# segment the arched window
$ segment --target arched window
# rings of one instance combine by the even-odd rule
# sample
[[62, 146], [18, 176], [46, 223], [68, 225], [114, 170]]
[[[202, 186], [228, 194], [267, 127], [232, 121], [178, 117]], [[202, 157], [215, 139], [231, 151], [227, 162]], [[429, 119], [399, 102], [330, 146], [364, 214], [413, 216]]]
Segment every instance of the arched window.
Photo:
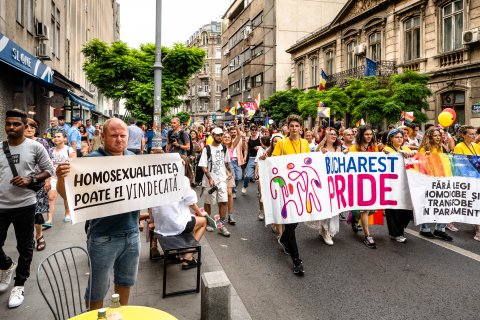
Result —
[[299, 89], [303, 89], [304, 87], [304, 65], [305, 64], [301, 63], [299, 65], [298, 63], [297, 69], [298, 87]]
[[379, 32], [374, 32], [376, 33], [372, 33], [369, 37], [369, 53], [370, 59], [374, 60], [375, 61], [380, 61], [381, 59], [381, 33]]
[[455, 91], [451, 91], [441, 94], [441, 106], [442, 110], [446, 108], [451, 108], [455, 110], [457, 117], [456, 122], [461, 124], [465, 123], [465, 92], [457, 90]]
[[408, 61], [420, 58], [420, 43], [421, 39], [420, 26], [420, 17], [412, 17], [404, 22], [404, 27], [405, 49], [404, 53], [405, 55], [405, 61]]
[[315, 86], [318, 85], [319, 76], [318, 63], [318, 59], [317, 57], [313, 57], [311, 60], [311, 86]]
[[334, 60], [334, 52], [330, 50], [325, 53], [325, 70], [324, 70], [327, 75], [329, 75], [333, 74], [335, 69], [334, 66], [335, 61]]

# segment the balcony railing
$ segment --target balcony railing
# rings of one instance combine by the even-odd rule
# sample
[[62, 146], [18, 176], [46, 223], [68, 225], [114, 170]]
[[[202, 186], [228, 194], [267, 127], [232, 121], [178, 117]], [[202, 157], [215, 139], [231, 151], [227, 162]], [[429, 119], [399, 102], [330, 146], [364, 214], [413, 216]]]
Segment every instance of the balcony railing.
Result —
[[[348, 85], [347, 79], [352, 78], [359, 79], [365, 77], [365, 65], [362, 65], [355, 68], [353, 68], [337, 73], [328, 76], [327, 83], [327, 88], [330, 88], [334, 86], [345, 87]], [[397, 69], [395, 61], [382, 60], [382, 61], [377, 62], [375, 70], [375, 76], [386, 80], [393, 74], [397, 74]]]
[[210, 97], [210, 92], [209, 90], [207, 91], [198, 91], [197, 93], [198, 97]]

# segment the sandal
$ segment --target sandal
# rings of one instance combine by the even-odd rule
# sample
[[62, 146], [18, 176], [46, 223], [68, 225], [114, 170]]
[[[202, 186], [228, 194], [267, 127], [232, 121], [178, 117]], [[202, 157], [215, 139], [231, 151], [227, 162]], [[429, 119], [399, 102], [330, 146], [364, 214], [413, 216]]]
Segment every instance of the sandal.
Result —
[[192, 258], [192, 260], [189, 260], [183, 259], [182, 268], [182, 270], [186, 270], [194, 268], [196, 268], [199, 264], [195, 258]]
[[46, 230], [52, 228], [53, 226], [53, 225], [50, 221], [46, 221], [46, 222], [42, 224], [42, 230]]
[[46, 243], [44, 239], [43, 235], [35, 241], [37, 242], [36, 249], [38, 251], [43, 251], [45, 248], [46, 247]]

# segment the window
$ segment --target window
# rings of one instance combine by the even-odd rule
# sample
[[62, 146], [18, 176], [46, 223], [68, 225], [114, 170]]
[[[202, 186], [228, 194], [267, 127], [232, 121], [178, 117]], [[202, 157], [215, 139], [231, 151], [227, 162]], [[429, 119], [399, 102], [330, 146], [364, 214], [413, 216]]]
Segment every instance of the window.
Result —
[[420, 58], [420, 17], [414, 17], [409, 19], [404, 22], [405, 38], [405, 61], [408, 61]]
[[207, 74], [208, 74], [209, 68], [209, 64], [207, 64], [209, 63], [205, 64], [203, 69], [202, 72], [202, 73]]
[[205, 57], [206, 59], [209, 58], [209, 52], [208, 47], [205, 47], [203, 48], [206, 54]]
[[256, 75], [252, 78], [252, 87], [257, 87], [262, 85], [263, 83], [263, 74], [261, 73]]
[[458, 1], [453, 1], [442, 8], [443, 30], [443, 51], [446, 52], [462, 48], [463, 17], [463, 0], [456, 0]]
[[56, 42], [55, 54], [58, 59], [60, 59], [60, 42], [61, 44], [60, 37], [60, 11], [58, 8], [56, 11], [56, 35], [55, 44]]
[[354, 47], [355, 49], [356, 43], [354, 42], [350, 42], [347, 46], [347, 68], [349, 69], [356, 68], [357, 66], [358, 59], [354, 52]]
[[263, 12], [260, 12], [252, 21], [252, 29], [256, 28], [258, 26], [262, 23], [263, 17]]
[[204, 111], [208, 111], [208, 103], [209, 105], [208, 101], [205, 101], [203, 104], [203, 109]]
[[258, 45], [251, 50], [251, 56], [254, 57], [255, 57], [262, 54], [263, 52], [263, 48], [264, 50], [263, 44], [260, 44]]
[[441, 94], [441, 106], [442, 110], [446, 108], [452, 108], [455, 110], [457, 117], [457, 123], [465, 123], [465, 91], [451, 91]]
[[17, 22], [23, 25], [24, 21], [24, 0], [17, 0], [16, 3], [16, 18]]
[[34, 0], [27, 0], [27, 22], [26, 20], [27, 27], [27, 31], [33, 34], [35, 34], [34, 21], [35, 17], [34, 16]]
[[202, 32], [202, 43], [203, 45], [207, 45], [208, 43], [208, 35], [205, 31], [203, 34]]
[[327, 75], [330, 75], [334, 73], [334, 53], [332, 50], [325, 52], [325, 70], [324, 70]]
[[215, 73], [217, 74], [221, 74], [221, 64], [215, 64]]
[[369, 36], [369, 49], [370, 59], [371, 59], [375, 61], [380, 61], [381, 59], [381, 33], [379, 32], [375, 32]]
[[229, 38], [228, 48], [232, 49], [235, 46], [244, 39], [243, 30], [249, 25], [249, 21], [247, 21], [243, 26], [239, 28], [231, 38]]
[[313, 86], [318, 85], [319, 74], [318, 67], [318, 59], [319, 58], [315, 57], [311, 59], [311, 86]]
[[215, 57], [217, 59], [221, 59], [221, 48], [216, 48]]
[[220, 82], [216, 82], [216, 92], [220, 93], [221, 91], [221, 86]]
[[238, 81], [234, 83], [229, 86], [229, 93], [230, 95], [234, 95], [240, 92], [240, 81]]
[[216, 99], [215, 102], [215, 107], [216, 109], [214, 110], [219, 110], [220, 108], [220, 99]]
[[301, 63], [297, 65], [298, 77], [298, 88], [302, 89], [303, 87], [304, 89], [304, 65], [305, 64]]

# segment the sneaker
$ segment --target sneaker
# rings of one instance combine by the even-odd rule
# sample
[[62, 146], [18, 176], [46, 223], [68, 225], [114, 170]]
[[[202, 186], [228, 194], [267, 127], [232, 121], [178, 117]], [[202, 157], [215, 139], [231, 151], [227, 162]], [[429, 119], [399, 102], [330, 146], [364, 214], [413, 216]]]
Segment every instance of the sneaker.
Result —
[[294, 261], [294, 264], [293, 273], [298, 276], [303, 276], [305, 272], [304, 269], [302, 260], [298, 259]]
[[427, 238], [434, 239], [435, 237], [433, 233], [429, 231], [428, 232], [424, 231], [420, 231], [419, 234]]
[[12, 290], [9, 298], [8, 305], [9, 308], [14, 308], [19, 306], [23, 303], [24, 299], [24, 287], [22, 286], [15, 286]]
[[258, 219], [261, 221], [263, 221], [265, 217], [264, 212], [260, 211], [259, 210]]
[[65, 216], [63, 220], [64, 222], [68, 222], [67, 223], [72, 221], [70, 216], [68, 215], [69, 216]]
[[283, 252], [287, 255], [291, 255], [290, 254], [288, 247], [281, 241], [281, 237], [279, 237], [278, 236], [277, 241], [282, 248]]
[[236, 199], [237, 197], [236, 193], [233, 193], [233, 199]]
[[396, 242], [402, 243], [406, 242], [407, 238], [403, 236], [391, 236], [390, 234], [390, 239], [393, 240], [398, 241]]
[[231, 225], [235, 225], [236, 223], [236, 221], [233, 217], [233, 215], [228, 215], [228, 223]]
[[214, 228], [208, 225], [207, 224], [206, 231], [211, 232], [215, 231], [214, 230]]
[[453, 238], [446, 233], [446, 232], [438, 230], [435, 230], [433, 233], [433, 235], [443, 240], [448, 242], [452, 242], [453, 240]]
[[0, 285], [0, 293], [2, 293], [6, 291], [10, 285], [12, 278], [13, 275], [17, 267], [17, 263], [13, 261], [12, 260], [12, 265], [6, 270], [1, 270]]
[[244, 187], [242, 187], [241, 191], [243, 195], [246, 195], [246, 188]]
[[480, 241], [480, 232], [477, 232], [474, 238], [474, 240], [479, 241]]
[[322, 228], [319, 234], [322, 239], [323, 239], [324, 243], [330, 246], [333, 246], [334, 244], [333, 240], [329, 232]]
[[229, 237], [230, 235], [230, 231], [229, 233], [228, 229], [224, 226], [218, 229], [221, 234], [225, 237]]
[[355, 234], [359, 232], [357, 231], [361, 231], [359, 229], [359, 226], [357, 222], [355, 221], [351, 221], [351, 226], [352, 230]]
[[375, 244], [374, 240], [372, 236], [366, 236], [364, 240], [364, 244], [369, 248], [374, 249], [376, 249], [376, 242]]
[[451, 231], [454, 232], [456, 232], [460, 230], [457, 228], [456, 227], [453, 223], [448, 223], [450, 224], [447, 224], [446, 228]]
[[160, 252], [156, 246], [152, 246], [150, 249], [150, 253], [151, 259], [157, 259], [161, 257], [161, 253]]

